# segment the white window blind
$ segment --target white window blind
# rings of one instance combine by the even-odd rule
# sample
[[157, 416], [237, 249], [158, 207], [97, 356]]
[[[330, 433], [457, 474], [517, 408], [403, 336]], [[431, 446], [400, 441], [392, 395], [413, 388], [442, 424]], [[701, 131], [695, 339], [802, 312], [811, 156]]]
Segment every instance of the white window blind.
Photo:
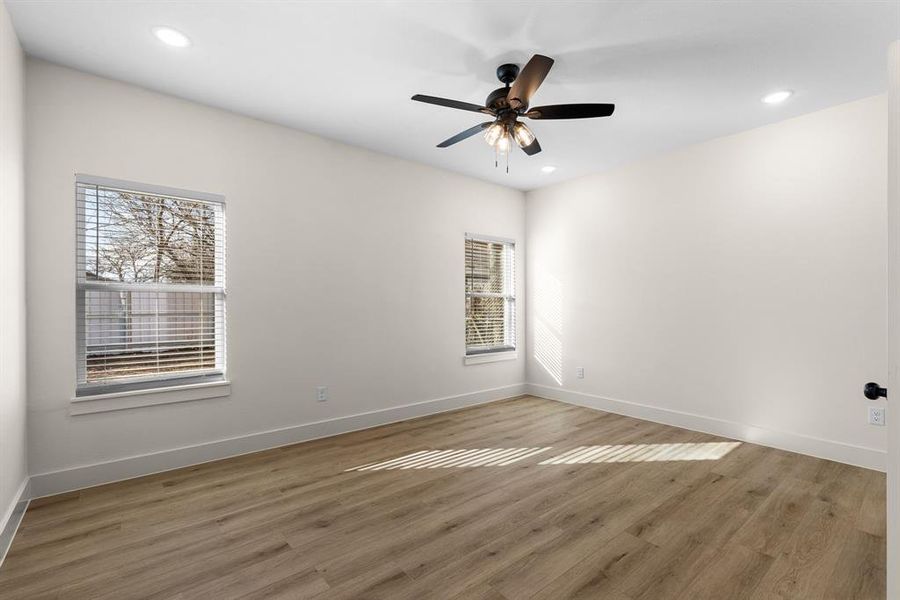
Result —
[[81, 176], [76, 179], [77, 222], [77, 395], [81, 395], [172, 384], [221, 379], [225, 371], [225, 220], [223, 203], [219, 197], [170, 191], [166, 189]]
[[466, 342], [466, 354], [470, 355], [501, 351], [514, 350], [516, 345], [515, 274], [515, 242], [467, 234], [465, 242]]

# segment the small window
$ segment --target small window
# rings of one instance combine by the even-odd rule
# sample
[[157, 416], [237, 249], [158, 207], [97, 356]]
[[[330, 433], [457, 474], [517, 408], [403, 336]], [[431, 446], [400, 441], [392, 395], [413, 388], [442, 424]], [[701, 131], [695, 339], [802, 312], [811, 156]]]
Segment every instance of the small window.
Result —
[[161, 387], [225, 379], [225, 218], [222, 198], [79, 175], [76, 181], [77, 221], [77, 396]]
[[514, 351], [516, 346], [515, 273], [515, 241], [471, 235], [466, 235], [465, 250], [466, 355], [474, 355], [495, 352]]

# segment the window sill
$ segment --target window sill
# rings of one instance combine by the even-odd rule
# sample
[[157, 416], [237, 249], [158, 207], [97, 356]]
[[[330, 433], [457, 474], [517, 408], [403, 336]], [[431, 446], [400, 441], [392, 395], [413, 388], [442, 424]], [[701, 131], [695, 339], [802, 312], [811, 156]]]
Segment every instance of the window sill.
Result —
[[519, 357], [517, 351], [503, 351], [499, 352], [494, 352], [464, 356], [464, 364], [467, 365], [480, 364], [492, 362], [511, 360], [515, 360]]
[[69, 410], [71, 416], [124, 410], [149, 406], [178, 403], [226, 396], [230, 395], [230, 381], [216, 381], [158, 388], [127, 391], [72, 398]]

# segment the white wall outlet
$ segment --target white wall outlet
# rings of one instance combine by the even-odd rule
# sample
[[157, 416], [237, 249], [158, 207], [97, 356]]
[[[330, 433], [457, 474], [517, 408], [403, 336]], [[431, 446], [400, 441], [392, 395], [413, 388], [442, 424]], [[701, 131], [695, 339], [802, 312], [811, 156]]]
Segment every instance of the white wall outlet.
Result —
[[885, 426], [885, 408], [879, 407], [868, 407], [868, 423], [872, 425], [881, 426]]
[[327, 386], [318, 386], [316, 389], [316, 398], [318, 402], [323, 402], [327, 401], [328, 397], [328, 391]]
[[576, 370], [576, 376], [579, 380], [584, 378], [584, 367], [577, 367]]

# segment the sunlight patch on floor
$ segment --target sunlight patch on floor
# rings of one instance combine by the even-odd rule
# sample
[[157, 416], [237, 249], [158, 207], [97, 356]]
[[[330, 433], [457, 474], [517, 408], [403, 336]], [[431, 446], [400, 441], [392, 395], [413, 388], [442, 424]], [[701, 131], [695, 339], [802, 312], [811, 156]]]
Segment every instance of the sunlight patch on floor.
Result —
[[708, 460], [719, 460], [739, 446], [741, 442], [712, 442], [704, 443], [629, 444], [619, 445], [582, 446], [541, 462], [540, 465], [627, 462], [697, 461]]
[[526, 448], [500, 448], [433, 450], [424, 450], [389, 460], [366, 464], [349, 469], [345, 471], [370, 471], [416, 469], [421, 469], [499, 466], [506, 466], [547, 451], [552, 447], [528, 447]]

